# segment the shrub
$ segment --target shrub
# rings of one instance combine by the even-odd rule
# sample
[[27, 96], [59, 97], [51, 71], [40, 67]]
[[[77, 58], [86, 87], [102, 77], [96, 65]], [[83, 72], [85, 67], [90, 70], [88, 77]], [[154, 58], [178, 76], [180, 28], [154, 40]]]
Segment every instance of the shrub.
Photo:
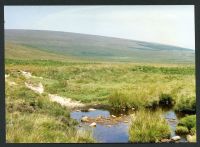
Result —
[[165, 120], [165, 119], [161, 117], [161, 113], [159, 112], [151, 112], [142, 110], [136, 113], [135, 117], [132, 118], [132, 122], [129, 129], [129, 138], [130, 142], [155, 142], [159, 141], [164, 138], [169, 138], [170, 136], [170, 130], [169, 126]]
[[175, 130], [176, 134], [180, 135], [184, 135], [189, 133], [189, 131], [187, 127], [183, 126], [177, 126], [176, 128], [176, 132]]

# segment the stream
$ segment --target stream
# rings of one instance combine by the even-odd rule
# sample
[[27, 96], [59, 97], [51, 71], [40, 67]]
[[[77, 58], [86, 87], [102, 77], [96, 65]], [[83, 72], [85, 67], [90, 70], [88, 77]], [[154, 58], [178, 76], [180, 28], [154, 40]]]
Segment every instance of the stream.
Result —
[[[124, 114], [118, 113], [118, 114], [111, 112], [107, 110], [99, 109], [94, 110], [96, 111], [75, 111], [71, 112], [70, 117], [78, 121], [80, 123], [79, 128], [80, 129], [92, 129], [92, 133], [97, 142], [104, 143], [128, 143], [129, 141], [129, 136], [128, 132], [130, 121], [131, 116], [134, 112]], [[179, 119], [178, 115], [172, 110], [166, 110], [164, 111], [163, 112], [163, 116], [167, 121], [171, 129], [171, 137], [176, 136], [175, 129]], [[106, 118], [102, 122], [101, 119], [99, 119], [99, 122], [94, 119], [94, 121], [90, 120], [92, 121], [90, 123], [86, 122], [82, 122], [81, 119], [83, 116], [87, 116], [88, 118]], [[185, 136], [181, 136], [181, 140], [177, 141], [180, 142], [187, 142], [187, 141]], [[92, 122], [96, 122], [96, 127], [93, 127], [89, 126]], [[112, 119], [106, 119], [110, 117]]]

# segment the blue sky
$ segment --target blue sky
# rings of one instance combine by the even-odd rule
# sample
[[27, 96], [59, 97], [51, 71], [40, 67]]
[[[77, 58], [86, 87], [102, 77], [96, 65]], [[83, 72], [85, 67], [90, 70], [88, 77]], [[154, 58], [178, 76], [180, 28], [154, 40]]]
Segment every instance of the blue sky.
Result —
[[174, 5], [172, 6], [5, 6], [5, 29], [22, 29], [45, 30], [49, 30], [80, 33], [107, 36], [130, 39], [143, 41], [154, 42], [172, 45], [194, 49], [195, 48], [194, 27], [194, 6], [190, 5], [185, 5], [179, 6]]

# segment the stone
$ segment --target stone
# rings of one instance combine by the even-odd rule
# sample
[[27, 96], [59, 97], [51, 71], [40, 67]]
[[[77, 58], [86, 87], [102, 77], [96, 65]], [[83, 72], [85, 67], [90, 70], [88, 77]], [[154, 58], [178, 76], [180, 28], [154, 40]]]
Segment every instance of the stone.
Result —
[[95, 111], [97, 109], [91, 108], [89, 108], [88, 111]]
[[116, 116], [114, 115], [110, 115], [114, 118], [116, 118]]
[[172, 139], [173, 141], [177, 141], [181, 139], [181, 137], [179, 136], [173, 136]]
[[172, 141], [169, 139], [162, 139], [161, 142], [163, 143], [167, 143]]
[[135, 108], [132, 108], [132, 110], [135, 110]]
[[108, 128], [109, 126], [109, 128], [113, 126], [109, 125], [107, 125]]
[[81, 112], [81, 110], [76, 110], [76, 112]]
[[124, 121], [124, 123], [128, 123], [128, 121]]
[[88, 126], [95, 127], [96, 127], [96, 123], [94, 122], [92, 123]]
[[88, 122], [89, 120], [90, 119], [86, 116], [85, 116], [81, 118], [81, 121], [84, 122]]
[[104, 117], [100, 115], [99, 116], [98, 115], [96, 119], [102, 119]]

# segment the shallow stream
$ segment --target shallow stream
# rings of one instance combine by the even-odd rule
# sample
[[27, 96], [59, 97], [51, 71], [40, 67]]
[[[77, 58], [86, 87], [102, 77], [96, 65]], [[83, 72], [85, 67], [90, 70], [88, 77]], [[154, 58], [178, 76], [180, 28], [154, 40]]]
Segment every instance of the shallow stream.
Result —
[[[99, 109], [94, 110], [96, 111], [75, 111], [71, 112], [71, 118], [75, 119], [76, 120], [80, 123], [79, 129], [92, 129], [93, 137], [98, 141], [96, 142], [107, 143], [128, 143], [129, 141], [129, 135], [128, 131], [130, 122], [131, 115], [135, 113], [133, 112], [129, 112], [129, 114], [125, 114], [119, 113], [118, 114], [111, 112], [107, 110]], [[178, 123], [179, 119], [173, 110], [166, 110], [164, 111], [163, 112], [163, 116], [167, 121], [171, 129], [171, 137], [175, 136], [176, 135], [175, 131], [177, 123]], [[101, 118], [105, 118], [104, 120], [100, 120], [96, 122], [96, 127], [91, 127], [89, 126], [93, 121], [89, 122], [91, 123], [86, 122], [82, 122], [81, 119], [83, 116], [87, 116], [89, 118], [94, 118], [94, 123], [95, 122], [96, 118], [100, 117]], [[178, 141], [180, 142], [187, 142], [185, 136], [181, 136], [181, 140]]]

